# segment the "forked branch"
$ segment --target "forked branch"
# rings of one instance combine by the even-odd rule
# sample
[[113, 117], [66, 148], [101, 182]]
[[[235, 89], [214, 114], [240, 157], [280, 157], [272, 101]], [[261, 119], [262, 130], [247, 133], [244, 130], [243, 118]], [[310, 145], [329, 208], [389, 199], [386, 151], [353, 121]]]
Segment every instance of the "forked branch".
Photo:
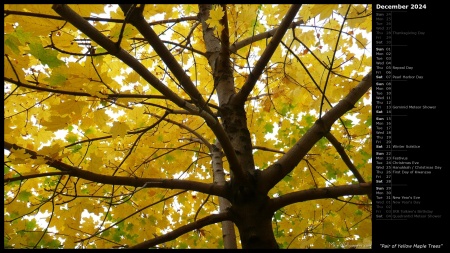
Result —
[[352, 89], [349, 94], [334, 107], [327, 112], [321, 119], [317, 120], [314, 124], [291, 149], [276, 162], [261, 173], [262, 180], [264, 181], [264, 190], [268, 191], [293, 170], [315, 144], [318, 141], [327, 134], [336, 120], [349, 110], [353, 108], [355, 103], [367, 92], [372, 85], [372, 71], [370, 71], [355, 88]]

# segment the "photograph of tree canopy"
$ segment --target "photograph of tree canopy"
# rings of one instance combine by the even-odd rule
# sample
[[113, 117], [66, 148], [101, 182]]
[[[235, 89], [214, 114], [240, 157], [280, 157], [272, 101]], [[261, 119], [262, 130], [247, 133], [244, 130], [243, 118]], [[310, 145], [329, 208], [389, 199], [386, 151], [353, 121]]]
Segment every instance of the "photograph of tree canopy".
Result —
[[33, 4], [4, 4], [4, 248], [36, 249], [40, 248], [89, 249], [95, 248], [226, 249], [266, 248], [306, 249], [372, 248], [372, 4]]

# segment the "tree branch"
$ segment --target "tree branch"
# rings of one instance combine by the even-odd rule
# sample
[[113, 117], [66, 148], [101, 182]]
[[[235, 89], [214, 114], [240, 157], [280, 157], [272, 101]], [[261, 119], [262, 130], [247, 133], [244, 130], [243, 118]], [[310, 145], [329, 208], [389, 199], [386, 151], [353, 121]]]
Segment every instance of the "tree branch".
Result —
[[229, 163], [231, 170], [235, 171], [236, 176], [245, 181], [245, 177], [242, 172], [241, 166], [237, 158], [236, 154], [228, 137], [220, 123], [220, 122], [209, 113], [200, 108], [196, 107], [180, 97], [157, 78], [149, 72], [149, 70], [136, 59], [105, 36], [91, 25], [85, 20], [66, 5], [60, 4], [54, 4], [52, 8], [60, 15], [98, 44], [104, 48], [111, 54], [117, 57], [139, 74], [145, 80], [170, 100], [180, 107], [196, 114], [200, 115], [215, 134], [223, 147]]
[[277, 153], [284, 154], [286, 153], [284, 151], [280, 151], [278, 150], [265, 147], [261, 146], [252, 146], [252, 149], [256, 149], [266, 151]]
[[66, 175], [70, 174], [70, 172], [62, 171], [58, 172], [56, 172], [40, 173], [28, 175], [16, 177], [6, 178], [4, 178], [4, 183], [7, 183], [15, 181], [20, 181], [34, 178], [51, 176]]
[[[171, 53], [164, 44], [159, 37], [148, 24], [144, 18], [141, 12], [134, 8], [130, 14], [130, 23], [138, 29], [141, 34], [149, 43], [158, 55], [169, 68], [174, 75], [185, 90], [194, 101], [194, 104], [206, 111], [211, 115], [214, 115], [201, 95], [198, 90], [195, 86], [190, 78]], [[132, 5], [130, 4], [119, 4], [125, 14], [130, 10]]]
[[347, 166], [357, 179], [359, 183], [365, 183], [365, 181], [364, 179], [356, 168], [353, 164], [348, 156], [345, 151], [341, 144], [330, 132], [329, 132], [325, 134], [325, 136], [335, 148], [340, 155], [342, 159]]
[[[230, 98], [236, 94], [234, 83], [233, 70], [230, 64], [230, 53], [229, 49], [230, 45], [229, 38], [229, 32], [227, 12], [226, 4], [221, 4], [221, 7], [224, 13], [224, 14], [220, 22], [223, 28], [220, 34], [220, 42], [219, 57], [215, 61], [213, 69], [214, 86], [217, 91], [218, 98], [220, 107], [226, 104], [230, 101]], [[208, 43], [214, 43], [212, 39]]]
[[171, 90], [155, 76], [149, 72], [147, 68], [127, 52], [96, 29], [88, 22], [76, 13], [66, 5], [60, 4], [54, 4], [52, 8], [65, 19], [94, 41], [104, 48], [111, 54], [117, 57], [129, 66], [141, 76], [150, 84], [169, 99], [177, 105], [191, 111], [197, 109], [192, 106], [188, 106], [186, 101], [180, 97]]
[[196, 221], [183, 226], [165, 234], [157, 237], [153, 239], [137, 244], [129, 248], [136, 249], [147, 249], [161, 243], [176, 239], [178, 237], [193, 230], [202, 228], [202, 227], [230, 219], [228, 212], [224, 212], [217, 214], [213, 214]]
[[181, 191], [179, 192], [159, 200], [141, 208], [123, 218], [119, 220], [118, 220], [107, 227], [103, 228], [104, 229], [99, 230], [95, 233], [76, 242], [83, 242], [92, 238], [108, 230], [113, 228], [118, 224], [135, 215], [142, 212], [144, 210], [158, 204], [168, 200], [174, 197], [186, 192], [187, 191]]
[[[273, 36], [279, 28], [279, 27], [276, 28], [266, 32], [260, 33], [251, 37], [245, 39], [235, 43], [234, 44], [230, 46], [230, 52], [235, 53], [240, 49], [256, 41], [269, 38]], [[304, 20], [299, 20], [301, 21], [293, 22], [289, 25], [288, 29], [294, 28], [299, 25], [304, 24]]]
[[[165, 121], [178, 126], [179, 127], [188, 131], [197, 137], [201, 142], [203, 144], [207, 147], [210, 152], [212, 152], [212, 146], [202, 135], [198, 133], [194, 130], [183, 124], [169, 119], [162, 119]], [[152, 113], [147, 113], [150, 115], [154, 117], [162, 117]]]
[[[226, 197], [226, 185], [209, 184], [187, 180], [150, 178], [141, 178], [117, 176], [104, 175], [88, 171], [66, 164], [60, 161], [45, 157], [47, 161], [46, 164], [59, 170], [67, 172], [72, 176], [99, 183], [105, 184], [129, 186], [147, 188], [183, 189], [195, 191], [222, 197]], [[5, 141], [4, 144], [4, 149], [10, 150], [13, 149], [24, 149], [26, 153], [31, 155], [30, 159], [37, 159], [40, 155], [36, 152]]]
[[[39, 91], [43, 91], [53, 93], [71, 95], [75, 96], [96, 97], [86, 92], [80, 92], [63, 90], [59, 90], [51, 88], [44, 87], [22, 83], [21, 81], [17, 81], [10, 78], [4, 77], [4, 80], [10, 83], [12, 83], [20, 87], [24, 87], [30, 89]], [[169, 99], [163, 95], [159, 95], [137, 94], [120, 94], [122, 93], [107, 94], [99, 93], [103, 96], [107, 97], [107, 99], [127, 98], [131, 98], [154, 99]]]
[[273, 212], [285, 206], [296, 203], [301, 202], [312, 200], [322, 199], [327, 198], [335, 198], [343, 196], [352, 195], [371, 195], [372, 191], [372, 181], [367, 183], [363, 183], [350, 185], [345, 185], [329, 187], [304, 190], [285, 194], [281, 196], [270, 200], [269, 208]]
[[[95, 97], [89, 93], [72, 91], [54, 89], [52, 88], [43, 87], [35, 85], [25, 84], [20, 81], [17, 81], [10, 78], [4, 77], [5, 81], [16, 85], [19, 87], [23, 87], [34, 90], [47, 92], [59, 94], [63, 94], [76, 96]], [[107, 99], [130, 98], [153, 99], [162, 99], [166, 100], [167, 98], [163, 95], [138, 94], [125, 94], [119, 93], [109, 94], [99, 93]], [[160, 107], [169, 111], [174, 114], [181, 114], [200, 115], [197, 113], [193, 113], [189, 111], [185, 110], [172, 110], [166, 107]], [[208, 102], [208, 106], [218, 110], [218, 105], [216, 105]], [[153, 105], [147, 102], [135, 102], [140, 104]], [[187, 102], [191, 102], [191, 100], [186, 100]], [[213, 114], [216, 115], [217, 113]]]
[[[359, 183], [365, 183], [365, 182], [364, 178], [363, 178], [346, 153], [344, 149], [337, 139], [329, 132], [325, 134], [325, 136], [335, 148], [340, 155], [342, 159], [347, 166], [357, 179]], [[368, 197], [371, 201], [372, 199], [372, 195], [368, 193]]]
[[327, 112], [323, 117], [317, 120], [314, 124], [291, 149], [276, 162], [265, 170], [261, 172], [261, 179], [263, 182], [264, 189], [267, 191], [277, 184], [283, 178], [292, 171], [314, 145], [318, 141], [323, 137], [324, 137], [336, 120], [349, 110], [353, 108], [354, 104], [367, 92], [372, 85], [372, 71], [370, 71], [355, 88], [352, 89], [349, 94], [334, 107]]
[[234, 97], [232, 103], [239, 104], [243, 104], [246, 100], [256, 83], [258, 79], [262, 73], [266, 65], [269, 61], [292, 22], [301, 6], [302, 5], [292, 5], [285, 16], [281, 22], [279, 27], [276, 31], [273, 37], [257, 62], [254, 68], [249, 75], [241, 90]]
[[[36, 13], [17, 11], [8, 10], [4, 10], [4, 14], [9, 15], [18, 15], [22, 16], [35, 17], [47, 19], [61, 20], [65, 20], [64, 18], [57, 16], [50, 15], [46, 14]], [[113, 19], [109, 18], [93, 17], [83, 17], [83, 19], [93, 21], [111, 22], [116, 23], [122, 23], [125, 21], [122, 19]]]

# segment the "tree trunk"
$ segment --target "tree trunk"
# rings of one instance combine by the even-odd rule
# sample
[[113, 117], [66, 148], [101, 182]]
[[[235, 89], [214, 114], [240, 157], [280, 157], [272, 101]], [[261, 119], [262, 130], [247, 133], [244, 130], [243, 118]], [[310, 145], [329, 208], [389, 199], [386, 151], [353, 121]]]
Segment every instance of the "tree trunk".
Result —
[[267, 212], [267, 203], [269, 199], [268, 197], [255, 196], [252, 200], [239, 204], [234, 204], [231, 209], [233, 219], [239, 231], [242, 247], [245, 249], [251, 249], [255, 248], [274, 249], [279, 248], [274, 235], [272, 225], [272, 212]]
[[[272, 229], [272, 213], [264, 210], [268, 203], [267, 192], [259, 191], [264, 187], [258, 187], [258, 172], [255, 168], [252, 150], [251, 136], [248, 128], [245, 107], [245, 103], [237, 103], [233, 104], [231, 98], [236, 94], [233, 73], [233, 69], [230, 63], [228, 24], [226, 12], [220, 23], [224, 26], [219, 38], [215, 36], [213, 29], [208, 27], [207, 20], [212, 6], [209, 4], [202, 4], [198, 6], [200, 11], [199, 18], [202, 23], [203, 33], [209, 64], [213, 73], [215, 88], [218, 96], [219, 104], [219, 113], [222, 124], [238, 161], [239, 168], [230, 168], [231, 178], [228, 199], [231, 203], [232, 220], [239, 229], [242, 248], [278, 248]], [[243, 176], [239, 177], [235, 177], [233, 171], [243, 171]]]
[[[225, 185], [226, 183], [225, 176], [223, 168], [223, 161], [222, 163], [223, 154], [221, 150], [222, 149], [218, 140], [213, 146], [212, 155], [213, 175], [214, 183]], [[224, 246], [225, 249], [236, 249], [237, 247], [235, 231], [233, 222], [229, 221], [222, 221], [222, 234]], [[220, 212], [226, 212], [231, 205], [231, 204], [226, 198], [219, 197], [219, 202]]]

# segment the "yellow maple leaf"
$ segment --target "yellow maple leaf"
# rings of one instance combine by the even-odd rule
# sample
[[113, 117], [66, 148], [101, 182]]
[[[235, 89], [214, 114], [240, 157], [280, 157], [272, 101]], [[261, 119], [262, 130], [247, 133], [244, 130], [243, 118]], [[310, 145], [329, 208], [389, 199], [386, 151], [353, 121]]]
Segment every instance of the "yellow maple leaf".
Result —
[[368, 43], [368, 42], [367, 38], [364, 38], [362, 34], [363, 33], [358, 33], [358, 35], [357, 33], [355, 37], [357, 41], [356, 45], [357, 43], [358, 48], [362, 49], [366, 49], [365, 48]]
[[25, 161], [31, 157], [31, 155], [25, 152], [25, 149], [24, 149], [11, 149], [11, 154], [9, 157], [10, 160], [11, 158], [11, 163], [16, 164], [22, 164], [27, 162]]
[[93, 15], [94, 14], [98, 14], [105, 13], [105, 9], [104, 11], [105, 5], [103, 4], [86, 4], [88, 5], [82, 4], [70, 4], [69, 6], [75, 11], [79, 13], [79, 15], [83, 16], [84, 17], [89, 17]]
[[126, 135], [128, 130], [129, 130], [129, 126], [125, 123], [121, 122], [114, 122], [112, 128], [111, 126], [110, 132], [113, 138], [119, 137], [117, 136], [123, 137]]
[[91, 160], [88, 167], [88, 170], [92, 172], [96, 172], [100, 170], [99, 169], [103, 164], [103, 155], [91, 154], [90, 158]]
[[36, 165], [46, 164], [47, 163], [47, 159], [46, 158], [42, 156], [38, 156], [37, 158], [33, 160], [33, 164]]
[[47, 128], [45, 129], [49, 131], [54, 131], [65, 128], [69, 123], [71, 120], [69, 116], [62, 117], [58, 116], [52, 116], [51, 115], [50, 120], [46, 121], [44, 120], [40, 122], [41, 125]]
[[14, 127], [10, 118], [8, 118], [4, 120], [4, 135], [8, 135], [10, 133], [14, 131], [10, 128], [13, 127]]
[[105, 112], [105, 110], [97, 110], [92, 114], [94, 114], [93, 117], [94, 122], [97, 126], [101, 127], [105, 126], [106, 122], [107, 122], [111, 119], [110, 118]]
[[52, 157], [50, 158], [55, 159], [58, 157], [58, 153], [64, 148], [59, 145], [60, 144], [53, 144], [55, 145], [47, 146], [43, 147], [42, 149], [38, 151], [38, 154], [45, 156]]
[[54, 132], [52, 131], [48, 131], [41, 129], [42, 130], [38, 131], [36, 138], [36, 140], [42, 143], [45, 143], [49, 141], [54, 136]]
[[220, 33], [223, 28], [223, 27], [220, 23], [220, 21], [224, 15], [224, 13], [221, 7], [220, 6], [216, 6], [213, 10], [210, 11], [210, 15], [208, 19], [206, 22], [210, 28], [217, 29], [219, 33]]
[[133, 72], [129, 73], [125, 79], [125, 82], [130, 83], [134, 83], [139, 81], [141, 77], [140, 76], [136, 71], [131, 71]]
[[104, 88], [100, 86], [96, 85], [94, 85], [88, 84], [83, 86], [83, 90], [93, 96], [100, 98], [107, 98], [107, 96], [101, 93], [104, 92]]
[[88, 106], [88, 103], [83, 101], [78, 101], [75, 99], [70, 99], [63, 100], [60, 104], [56, 105], [52, 105], [51, 109], [59, 113], [59, 115], [63, 116], [64, 115], [73, 115], [71, 114], [77, 115], [81, 115], [83, 111], [83, 108]]
[[137, 126], [135, 127], [140, 127], [144, 126], [147, 118], [147, 115], [144, 115], [145, 109], [145, 107], [134, 106], [132, 111], [130, 111], [127, 117], [128, 121], [129, 122], [131, 127]]
[[329, 4], [316, 4], [315, 6], [314, 4], [310, 10], [310, 11], [313, 17], [319, 15], [319, 20], [321, 20], [328, 17], [332, 15], [333, 10], [337, 9], [337, 6], [339, 5]]

